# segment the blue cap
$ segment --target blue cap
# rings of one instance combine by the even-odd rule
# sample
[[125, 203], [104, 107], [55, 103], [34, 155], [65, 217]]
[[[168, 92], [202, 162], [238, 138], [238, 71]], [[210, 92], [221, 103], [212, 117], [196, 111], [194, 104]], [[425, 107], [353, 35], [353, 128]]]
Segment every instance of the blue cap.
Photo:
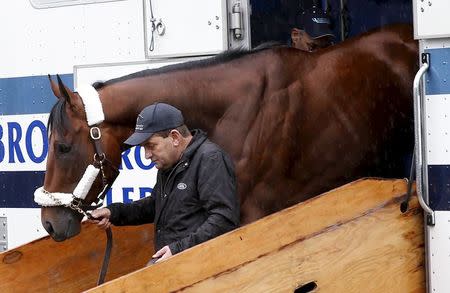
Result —
[[176, 128], [184, 124], [184, 119], [180, 110], [168, 104], [162, 103], [155, 103], [143, 109], [138, 116], [136, 124], [135, 131], [124, 143], [132, 146], [139, 145], [147, 140], [155, 133], [162, 131]]
[[330, 19], [326, 13], [319, 8], [314, 6], [300, 14], [300, 26], [314, 39], [325, 36], [335, 37], [333, 33], [330, 28], [331, 23]]

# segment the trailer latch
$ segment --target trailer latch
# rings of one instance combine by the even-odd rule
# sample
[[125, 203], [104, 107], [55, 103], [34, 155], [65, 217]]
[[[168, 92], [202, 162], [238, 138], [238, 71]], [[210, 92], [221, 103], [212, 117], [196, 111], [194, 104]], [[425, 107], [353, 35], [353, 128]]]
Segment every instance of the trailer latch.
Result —
[[0, 217], [0, 252], [2, 251], [6, 251], [8, 248], [7, 229], [7, 218], [5, 217]]

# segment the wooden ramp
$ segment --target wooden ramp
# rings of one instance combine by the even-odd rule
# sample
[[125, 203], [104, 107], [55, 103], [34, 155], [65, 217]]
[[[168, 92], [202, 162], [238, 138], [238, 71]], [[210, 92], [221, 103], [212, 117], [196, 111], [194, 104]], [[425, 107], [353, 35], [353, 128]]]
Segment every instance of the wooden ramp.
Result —
[[[80, 292], [96, 286], [99, 271], [102, 263], [106, 241], [106, 233], [91, 224], [83, 224], [81, 234], [69, 240], [58, 243], [47, 237], [35, 241], [6, 252], [0, 253], [0, 292]], [[153, 225], [144, 225], [137, 227], [129, 227], [125, 228], [113, 227], [113, 248], [108, 272], [105, 280], [110, 280], [134, 271], [144, 266], [153, 253]]]
[[414, 196], [409, 212], [401, 214], [398, 207], [406, 191], [406, 182], [402, 180], [383, 180], [367, 179], [355, 182], [265, 218], [188, 250], [164, 262], [124, 276], [91, 290], [90, 292], [163, 292], [179, 291], [194, 292], [295, 292], [313, 292], [313, 287], [318, 292], [425, 292], [423, 216]]

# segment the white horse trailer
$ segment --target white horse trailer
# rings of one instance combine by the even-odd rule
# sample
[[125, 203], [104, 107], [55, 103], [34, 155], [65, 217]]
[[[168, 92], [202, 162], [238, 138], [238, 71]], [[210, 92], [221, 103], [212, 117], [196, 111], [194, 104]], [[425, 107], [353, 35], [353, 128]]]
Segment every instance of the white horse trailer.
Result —
[[[80, 82], [91, 82], [112, 78], [143, 69], [156, 67], [219, 53], [230, 48], [250, 48], [249, 0], [37, 0], [1, 1], [0, 8], [0, 22], [3, 43], [0, 59], [0, 251], [12, 248], [47, 234], [40, 223], [40, 210], [33, 200], [34, 190], [43, 183], [48, 148], [47, 123], [49, 113], [56, 100], [50, 89], [47, 75], [59, 74], [67, 85], [74, 87]], [[139, 148], [130, 150], [123, 154], [121, 174], [107, 196], [106, 203], [117, 201], [127, 202], [150, 194], [155, 181], [155, 169], [152, 164], [144, 159]], [[132, 169], [133, 175], [127, 176]]]
[[415, 39], [419, 40], [420, 60], [420, 68], [414, 81], [415, 109], [417, 190], [420, 202], [425, 212], [425, 230], [427, 282], [428, 292], [450, 292], [450, 280], [449, 276], [450, 268], [450, 19], [448, 15], [450, 8], [450, 1], [414, 0], [413, 5]]

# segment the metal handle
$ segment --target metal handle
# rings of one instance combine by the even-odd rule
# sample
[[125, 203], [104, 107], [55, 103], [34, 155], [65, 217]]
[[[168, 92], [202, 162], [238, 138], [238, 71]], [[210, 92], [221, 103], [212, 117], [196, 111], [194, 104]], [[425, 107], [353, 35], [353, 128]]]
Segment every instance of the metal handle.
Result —
[[424, 152], [422, 148], [422, 131], [426, 131], [423, 127], [423, 121], [422, 110], [423, 102], [421, 93], [420, 88], [420, 84], [423, 76], [429, 67], [429, 54], [426, 53], [422, 55], [422, 65], [415, 76], [413, 84], [414, 102], [414, 108], [415, 118], [414, 122], [415, 130], [415, 143], [416, 172], [416, 179], [418, 199], [420, 204], [423, 209], [427, 214], [427, 223], [430, 225], [434, 225], [434, 212], [427, 204], [424, 199], [423, 168], [425, 168], [424, 164], [423, 164], [425, 156]]
[[162, 20], [163, 19], [159, 19], [159, 20], [156, 24], [156, 30], [159, 36], [163, 36], [165, 33], [166, 26], [165, 25]]

